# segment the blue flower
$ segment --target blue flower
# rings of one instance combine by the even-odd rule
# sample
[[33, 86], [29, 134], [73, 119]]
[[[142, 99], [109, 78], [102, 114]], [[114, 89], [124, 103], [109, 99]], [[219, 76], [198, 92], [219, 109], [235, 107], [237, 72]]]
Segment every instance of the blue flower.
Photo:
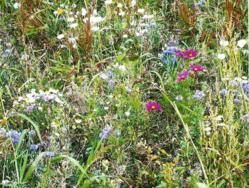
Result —
[[50, 151], [46, 151], [48, 152], [44, 152], [43, 156], [49, 158], [56, 156], [55, 155], [55, 153]]
[[108, 125], [106, 126], [105, 126], [99, 135], [100, 138], [103, 139], [103, 140], [108, 138], [111, 132], [112, 128], [112, 126]]
[[37, 151], [39, 149], [40, 145], [41, 144], [31, 144], [29, 148], [30, 148], [31, 151]]
[[10, 137], [14, 145], [18, 144], [20, 141], [21, 133], [16, 131], [17, 130], [11, 130], [13, 131], [9, 131], [7, 134], [8, 137]]

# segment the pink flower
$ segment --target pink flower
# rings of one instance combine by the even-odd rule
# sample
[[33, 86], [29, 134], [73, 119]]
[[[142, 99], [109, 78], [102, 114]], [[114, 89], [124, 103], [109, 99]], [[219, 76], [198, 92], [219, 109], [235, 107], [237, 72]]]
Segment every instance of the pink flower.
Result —
[[177, 57], [181, 57], [185, 59], [192, 59], [196, 57], [197, 57], [198, 53], [196, 50], [192, 49], [188, 49], [188, 50], [181, 51], [177, 51], [176, 54]]
[[157, 112], [162, 111], [161, 105], [157, 102], [155, 101], [148, 101], [146, 104], [146, 109], [148, 112], [157, 111]]
[[178, 74], [177, 77], [177, 81], [179, 82], [187, 79], [189, 75], [189, 71], [188, 70], [184, 70]]
[[205, 71], [205, 67], [201, 65], [197, 64], [191, 64], [190, 66], [190, 70], [196, 73]]

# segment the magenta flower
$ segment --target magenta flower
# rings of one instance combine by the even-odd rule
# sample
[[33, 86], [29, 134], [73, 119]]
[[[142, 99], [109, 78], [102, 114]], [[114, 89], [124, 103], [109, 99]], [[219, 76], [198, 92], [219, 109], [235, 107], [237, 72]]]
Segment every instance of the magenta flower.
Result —
[[187, 49], [189, 50], [178, 51], [176, 52], [176, 56], [179, 57], [181, 57], [185, 59], [192, 59], [196, 57], [197, 57], [198, 53], [196, 50], [192, 49]]
[[146, 104], [146, 108], [147, 112], [158, 111], [156, 112], [162, 111], [161, 105], [157, 102], [155, 101], [148, 101]]
[[189, 71], [188, 70], [184, 70], [177, 75], [177, 80], [178, 82], [183, 81], [187, 79], [189, 75]]
[[191, 64], [190, 66], [190, 70], [196, 73], [205, 71], [205, 67], [201, 65], [197, 64]]

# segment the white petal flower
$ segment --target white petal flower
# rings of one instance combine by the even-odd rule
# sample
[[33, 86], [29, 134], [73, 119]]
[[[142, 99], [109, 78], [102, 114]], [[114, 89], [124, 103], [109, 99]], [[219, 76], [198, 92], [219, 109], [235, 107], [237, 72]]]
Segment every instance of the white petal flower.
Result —
[[221, 39], [220, 42], [220, 46], [225, 47], [229, 45], [229, 42], [227, 40]]
[[70, 28], [75, 29], [77, 26], [78, 28], [78, 23], [73, 23], [69, 25]]
[[142, 14], [146, 11], [144, 9], [138, 9], [138, 13]]
[[136, 4], [136, 0], [132, 0], [131, 2], [131, 6], [134, 7]]
[[16, 2], [16, 4], [15, 2], [13, 6], [14, 8], [15, 9], [19, 9], [21, 5], [22, 4]]
[[128, 110], [126, 113], [125, 111], [125, 116], [128, 117], [130, 116], [130, 112]]
[[65, 37], [64, 34], [59, 34], [57, 37], [58, 40], [60, 40], [64, 38]]
[[105, 5], [111, 5], [112, 4], [112, 0], [106, 0], [105, 3]]
[[226, 56], [224, 53], [219, 54], [217, 55], [218, 59], [223, 60], [227, 57]]
[[81, 13], [83, 17], [87, 15], [87, 12], [85, 8], [82, 8]]
[[240, 48], [242, 48], [249, 42], [247, 40], [243, 39], [242, 39], [237, 42], [237, 46]]
[[122, 8], [124, 6], [120, 3], [118, 3], [117, 6], [118, 8]]

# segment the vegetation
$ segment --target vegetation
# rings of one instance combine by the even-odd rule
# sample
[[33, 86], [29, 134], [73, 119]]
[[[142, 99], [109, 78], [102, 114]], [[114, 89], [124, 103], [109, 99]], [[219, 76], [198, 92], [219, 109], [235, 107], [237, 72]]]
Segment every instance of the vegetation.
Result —
[[84, 187], [158, 188], [169, 187], [219, 188], [234, 187], [249, 187], [249, 118], [248, 3], [243, 0], [199, 0], [97, 0], [54, 0], [1, 0], [0, 5], [0, 158], [0, 187]]

